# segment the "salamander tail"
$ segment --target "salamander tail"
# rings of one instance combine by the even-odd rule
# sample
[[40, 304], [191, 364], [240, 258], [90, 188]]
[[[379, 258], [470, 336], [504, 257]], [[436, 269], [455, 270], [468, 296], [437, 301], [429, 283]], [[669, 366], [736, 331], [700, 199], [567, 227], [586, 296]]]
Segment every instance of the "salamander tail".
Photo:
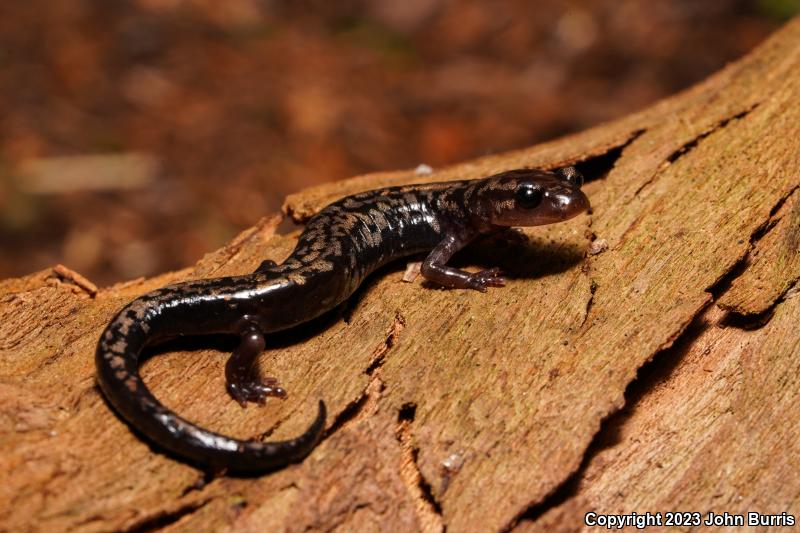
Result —
[[314, 447], [321, 437], [325, 426], [326, 410], [324, 402], [320, 401], [316, 418], [304, 433], [293, 439], [275, 442], [267, 442], [239, 440], [204, 429], [169, 410], [156, 399], [141, 379], [138, 368], [139, 354], [146, 344], [153, 325], [147, 319], [159, 314], [153, 311], [154, 302], [145, 296], [126, 306], [107, 327], [98, 344], [95, 358], [98, 382], [106, 398], [123, 419], [157, 445], [184, 459], [216, 469], [242, 473], [261, 472], [281, 467], [304, 458]]

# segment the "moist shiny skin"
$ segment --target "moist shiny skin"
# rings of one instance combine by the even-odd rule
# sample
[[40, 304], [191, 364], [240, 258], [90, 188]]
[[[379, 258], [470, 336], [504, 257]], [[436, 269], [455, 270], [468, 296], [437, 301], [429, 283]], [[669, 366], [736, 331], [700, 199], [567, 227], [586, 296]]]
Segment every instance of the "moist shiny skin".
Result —
[[103, 331], [96, 352], [97, 379], [105, 396], [119, 414], [150, 441], [184, 459], [218, 471], [255, 472], [273, 469], [304, 458], [317, 443], [325, 427], [326, 405], [320, 400], [316, 418], [304, 433], [287, 441], [269, 442], [239, 440], [206, 430], [184, 419], [162, 405], [145, 386], [138, 372], [139, 355], [145, 346], [176, 336], [224, 333], [238, 335], [241, 340], [225, 366], [228, 393], [242, 405], [251, 402], [263, 403], [267, 397], [286, 395], [274, 378], [261, 379], [252, 370], [255, 361], [264, 348], [264, 334], [290, 328], [319, 316], [347, 299], [370, 273], [392, 260], [428, 251], [420, 272], [424, 277], [447, 288], [481, 290], [505, 284], [497, 268], [471, 273], [445, 265], [454, 253], [480, 235], [496, 233], [512, 226], [534, 226], [566, 220], [588, 209], [589, 201], [580, 189], [583, 179], [572, 166], [552, 172], [528, 169], [513, 170], [483, 179], [393, 187], [349, 196], [330, 205], [310, 219], [292, 254], [280, 265], [266, 259], [253, 274], [193, 281], [170, 285], [141, 296], [122, 309]]

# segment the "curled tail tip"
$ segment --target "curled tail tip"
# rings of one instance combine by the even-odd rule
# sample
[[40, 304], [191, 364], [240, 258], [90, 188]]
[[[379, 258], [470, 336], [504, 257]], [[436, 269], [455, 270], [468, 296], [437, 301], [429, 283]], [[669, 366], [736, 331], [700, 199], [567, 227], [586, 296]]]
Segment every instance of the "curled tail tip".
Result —
[[327, 410], [326, 405], [323, 400], [320, 399], [318, 403], [318, 413], [308, 432], [314, 434], [314, 443], [316, 444], [320, 441], [324, 434], [327, 416]]
[[315, 448], [325, 435], [325, 430], [327, 415], [327, 409], [324, 401], [319, 400], [318, 405], [318, 413], [314, 420], [308, 428], [297, 440], [303, 443], [298, 447], [303, 450], [300, 457], [305, 457]]
[[280, 468], [292, 463], [300, 462], [311, 453], [324, 436], [327, 411], [325, 403], [320, 400], [318, 406], [318, 412], [314, 420], [302, 434], [291, 440], [270, 443], [248, 442], [253, 448], [243, 453], [239, 452], [234, 455], [228, 455], [221, 458], [219, 465], [233, 472], [248, 474], [255, 474]]

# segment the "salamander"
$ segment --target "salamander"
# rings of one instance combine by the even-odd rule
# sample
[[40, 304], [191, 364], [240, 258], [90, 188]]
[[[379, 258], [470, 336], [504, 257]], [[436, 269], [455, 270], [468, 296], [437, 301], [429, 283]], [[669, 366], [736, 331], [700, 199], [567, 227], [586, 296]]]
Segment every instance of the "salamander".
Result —
[[183, 418], [160, 404], [140, 378], [138, 363], [143, 348], [173, 337], [216, 333], [237, 335], [240, 340], [225, 366], [227, 392], [243, 406], [250, 402], [263, 403], [268, 396], [285, 396], [285, 392], [274, 378], [260, 379], [252, 367], [265, 345], [264, 335], [304, 323], [330, 310], [347, 299], [371, 272], [395, 259], [428, 251], [421, 267], [421, 275], [444, 288], [482, 290], [505, 285], [498, 267], [472, 273], [446, 265], [453, 254], [480, 235], [494, 234], [512, 227], [545, 225], [569, 219], [590, 208], [588, 199], [581, 189], [583, 178], [573, 166], [552, 171], [529, 169], [512, 170], [481, 179], [389, 187], [349, 196], [330, 204], [309, 220], [292, 253], [281, 265], [266, 259], [252, 274], [182, 282], [158, 289], [132, 300], [110, 321], [98, 342], [95, 359], [98, 383], [106, 398], [121, 417], [153, 443], [183, 459], [213, 470], [248, 473], [271, 470], [302, 459], [317, 443], [325, 429], [326, 407], [320, 399], [316, 418], [302, 435], [280, 442], [243, 441], [209, 431]]

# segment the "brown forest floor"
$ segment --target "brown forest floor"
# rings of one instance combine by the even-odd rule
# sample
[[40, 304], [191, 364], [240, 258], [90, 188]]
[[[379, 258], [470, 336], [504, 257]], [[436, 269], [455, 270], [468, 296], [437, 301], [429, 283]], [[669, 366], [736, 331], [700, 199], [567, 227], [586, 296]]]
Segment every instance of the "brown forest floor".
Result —
[[[775, 28], [796, 0], [638, 1], [496, 0], [382, 2], [377, 0], [264, 2], [259, 0], [139, 0], [124, 2], [26, 0], [0, 3], [0, 279], [63, 262], [100, 285], [185, 267], [277, 208], [286, 195], [305, 187], [371, 171], [412, 167], [424, 162], [435, 167], [554, 138], [642, 108], [697, 81], [749, 50]], [[58, 160], [53, 167], [41, 166], [55, 156], [116, 155], [99, 167], [84, 159]], [[126, 154], [143, 155], [145, 159], [118, 157]]]

